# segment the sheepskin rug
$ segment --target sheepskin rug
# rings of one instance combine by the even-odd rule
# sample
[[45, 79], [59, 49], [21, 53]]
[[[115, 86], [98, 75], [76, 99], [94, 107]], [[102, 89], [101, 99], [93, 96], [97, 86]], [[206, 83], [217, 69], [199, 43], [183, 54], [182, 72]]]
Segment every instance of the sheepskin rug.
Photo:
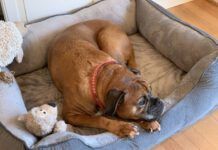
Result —
[[[22, 46], [23, 39], [21, 34], [19, 30], [17, 28], [15, 24], [11, 22], [8, 22], [0, 21], [0, 70], [2, 66], [3, 67], [4, 67], [8, 65], [12, 62], [15, 57], [21, 53], [23, 53]], [[19, 62], [23, 60], [21, 59], [20, 61], [19, 59], [17, 61]]]

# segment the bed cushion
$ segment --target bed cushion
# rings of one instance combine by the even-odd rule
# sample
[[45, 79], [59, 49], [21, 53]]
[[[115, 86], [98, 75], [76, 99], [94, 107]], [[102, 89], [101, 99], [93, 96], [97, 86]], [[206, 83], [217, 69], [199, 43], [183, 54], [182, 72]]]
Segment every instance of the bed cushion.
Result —
[[143, 79], [147, 81], [147, 82], [151, 84], [153, 94], [161, 98], [165, 98], [167, 96], [172, 92], [174, 88], [178, 86], [181, 81], [186, 74], [185, 72], [180, 69], [173, 63], [154, 49], [154, 47], [139, 34], [135, 34], [129, 37], [133, 45], [133, 47], [135, 51], [136, 61], [139, 68], [141, 70]]
[[203, 57], [213, 52], [218, 49], [217, 45], [218, 41], [205, 32], [182, 21], [177, 18], [171, 14], [166, 10], [159, 6], [151, 0], [137, 0], [137, 10], [136, 14], [137, 26], [139, 31], [155, 48], [157, 50], [177, 65], [178, 67], [187, 72]]
[[[25, 128], [17, 119], [18, 116], [27, 113], [27, 111], [22, 98], [20, 90], [14, 78], [14, 82], [10, 84], [3, 83], [0, 79], [0, 140], [0, 144], [4, 143], [4, 145], [0, 145], [8, 148], [12, 148], [11, 147], [6, 145], [12, 141], [14, 145], [18, 146], [22, 146], [19, 141], [22, 141], [25, 145], [29, 147], [34, 144], [37, 140], [37, 138], [26, 130]], [[5, 68], [2, 68], [2, 71], [9, 72], [9, 70]], [[13, 139], [14, 138], [19, 138], [19, 140]], [[0, 147], [1, 150], [3, 148], [1, 147]], [[6, 141], [9, 140], [11, 141]]]
[[15, 61], [10, 67], [10, 69], [15, 71], [17, 76], [19, 75], [33, 71], [37, 69], [41, 68], [46, 65], [47, 59], [47, 50], [49, 43], [54, 36], [73, 24], [84, 21], [94, 19], [98, 19], [109, 20], [122, 26], [125, 32], [129, 34], [135, 33], [137, 29], [136, 30], [135, 13], [135, 0], [120, 0], [118, 4], [116, 0], [108, 0], [104, 1], [101, 1], [98, 3], [83, 9], [75, 13], [68, 15], [63, 15], [50, 18], [46, 20], [40, 22], [27, 25], [28, 32], [24, 38], [23, 48], [24, 50], [24, 58], [22, 63], [18, 65]]

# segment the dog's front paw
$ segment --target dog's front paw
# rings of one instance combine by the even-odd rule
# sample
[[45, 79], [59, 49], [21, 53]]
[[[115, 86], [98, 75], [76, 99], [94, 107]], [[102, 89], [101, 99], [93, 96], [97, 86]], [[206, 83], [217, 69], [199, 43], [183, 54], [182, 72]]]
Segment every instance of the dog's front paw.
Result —
[[138, 128], [138, 127], [131, 123], [123, 122], [119, 122], [116, 124], [114, 124], [111, 132], [112, 132], [120, 137], [128, 137], [133, 138], [137, 135], [139, 135]]
[[1, 80], [6, 83], [9, 84], [13, 82], [13, 74], [9, 72], [0, 72], [0, 80]]
[[143, 121], [139, 123], [142, 128], [149, 132], [160, 131], [161, 130], [161, 126], [158, 121], [154, 121], [150, 122]]

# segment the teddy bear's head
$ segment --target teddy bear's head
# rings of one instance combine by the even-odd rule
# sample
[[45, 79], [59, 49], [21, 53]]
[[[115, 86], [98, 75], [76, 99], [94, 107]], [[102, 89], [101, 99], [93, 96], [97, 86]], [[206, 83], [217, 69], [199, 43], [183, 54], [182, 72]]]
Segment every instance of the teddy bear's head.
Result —
[[37, 136], [41, 137], [48, 134], [52, 132], [53, 129], [55, 124], [57, 121], [57, 113], [58, 115], [57, 106], [54, 104], [44, 104], [44, 105], [37, 107], [32, 108], [28, 113], [19, 117], [18, 120], [23, 121], [27, 129], [28, 130], [32, 133], [36, 135]]

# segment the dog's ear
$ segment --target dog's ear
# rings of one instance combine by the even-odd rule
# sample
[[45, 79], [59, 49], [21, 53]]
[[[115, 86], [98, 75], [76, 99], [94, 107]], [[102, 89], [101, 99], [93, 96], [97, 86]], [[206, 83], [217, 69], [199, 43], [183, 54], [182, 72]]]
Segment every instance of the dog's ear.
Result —
[[124, 99], [125, 93], [122, 91], [114, 89], [112, 89], [108, 91], [106, 98], [105, 106], [106, 106], [104, 114], [111, 116], [115, 115], [118, 105], [124, 102]]

